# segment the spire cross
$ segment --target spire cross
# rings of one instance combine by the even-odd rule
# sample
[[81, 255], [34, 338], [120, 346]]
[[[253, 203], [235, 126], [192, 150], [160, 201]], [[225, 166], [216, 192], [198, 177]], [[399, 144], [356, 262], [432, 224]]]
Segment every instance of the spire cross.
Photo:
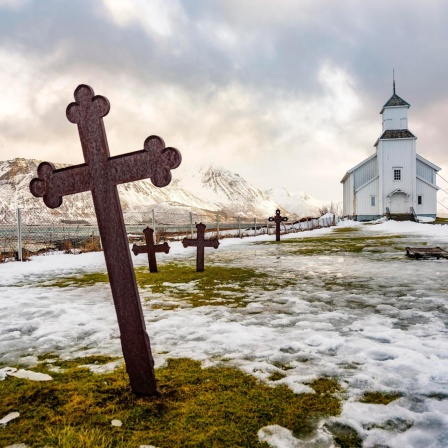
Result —
[[205, 240], [205, 230], [206, 226], [202, 223], [196, 224], [197, 234], [197, 239], [190, 239], [184, 238], [182, 242], [185, 249], [190, 246], [197, 247], [196, 270], [198, 272], [204, 272], [204, 247], [212, 247], [217, 249], [219, 245], [219, 242], [217, 238], [210, 240]]
[[139, 245], [133, 244], [132, 251], [136, 256], [142, 253], [147, 253], [148, 255], [149, 268], [151, 273], [156, 273], [159, 271], [157, 269], [156, 252], [162, 252], [168, 255], [170, 248], [167, 242], [158, 245], [154, 244], [154, 230], [148, 227], [143, 230], [145, 237], [146, 245]]
[[100, 234], [121, 336], [121, 343], [132, 390], [135, 394], [146, 395], [158, 394], [154, 373], [154, 362], [147, 333], [131, 258], [121, 206], [116, 185], [143, 179], [150, 178], [154, 185], [161, 187], [168, 185], [171, 180], [171, 169], [177, 168], [181, 162], [181, 156], [178, 150], [173, 148], [166, 148], [162, 139], [156, 136], [149, 136], [144, 143], [144, 149], [115, 157], [110, 156], [103, 120], [110, 110], [109, 100], [102, 96], [95, 96], [92, 88], [86, 85], [79, 85], [73, 94], [76, 101], [68, 105], [66, 114], [69, 121], [77, 124], [85, 161], [84, 164], [56, 170], [52, 163], [44, 162], [38, 166], [38, 177], [33, 179], [30, 184], [31, 193], [37, 197], [43, 197], [44, 203], [50, 208], [56, 208], [61, 205], [63, 196], [91, 190]]
[[395, 96], [396, 92], [395, 81], [394, 68], [393, 70], [393, 93]]
[[286, 217], [282, 217], [278, 208], [274, 217], [270, 217], [268, 218], [269, 222], [275, 222], [276, 226], [276, 241], [280, 241], [280, 223], [283, 222], [287, 221], [289, 219]]

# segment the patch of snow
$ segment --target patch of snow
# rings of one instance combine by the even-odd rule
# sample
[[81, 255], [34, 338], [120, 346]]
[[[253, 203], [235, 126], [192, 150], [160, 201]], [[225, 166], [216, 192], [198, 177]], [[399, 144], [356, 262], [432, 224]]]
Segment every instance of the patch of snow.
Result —
[[18, 418], [20, 415], [20, 413], [18, 412], [11, 412], [4, 417], [0, 419], [0, 425], [6, 426], [7, 423], [14, 419]]
[[271, 448], [335, 448], [333, 436], [321, 425], [313, 435], [305, 440], [306, 439], [298, 439], [294, 437], [291, 431], [278, 425], [271, 425], [262, 428], [257, 432], [259, 443], [266, 442]]
[[435, 218], [424, 216], [417, 216], [418, 221], [423, 223], [427, 223], [434, 222], [435, 220]]
[[8, 373], [9, 376], [13, 376], [17, 378], [26, 379], [33, 381], [49, 381], [53, 379], [50, 375], [38, 372], [31, 371], [22, 369], [16, 370], [18, 371]]
[[114, 361], [104, 364], [96, 365], [98, 364], [91, 364], [81, 365], [78, 367], [87, 367], [91, 372], [99, 374], [106, 373], [113, 371], [118, 367], [122, 365], [123, 364], [123, 360], [116, 360], [118, 361]]
[[9, 367], [5, 367], [0, 369], [0, 381], [5, 380], [7, 375], [9, 375], [12, 373], [17, 371], [17, 369], [15, 368]]

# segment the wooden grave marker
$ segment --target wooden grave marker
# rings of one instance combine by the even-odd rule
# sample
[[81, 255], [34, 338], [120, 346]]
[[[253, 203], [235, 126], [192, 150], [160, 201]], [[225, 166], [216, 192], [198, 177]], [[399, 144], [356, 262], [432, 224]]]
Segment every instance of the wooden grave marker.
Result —
[[142, 253], [147, 253], [148, 255], [149, 269], [151, 273], [156, 273], [158, 272], [157, 268], [156, 253], [161, 252], [168, 254], [170, 249], [170, 247], [166, 241], [162, 244], [154, 244], [154, 230], [150, 228], [146, 227], [143, 231], [145, 237], [146, 245], [139, 245], [133, 244], [132, 251], [136, 256]]
[[274, 217], [270, 217], [268, 218], [269, 222], [275, 222], [276, 226], [276, 241], [280, 241], [280, 223], [283, 222], [287, 221], [289, 219], [286, 217], [282, 217], [278, 208]]
[[182, 241], [184, 248], [190, 247], [197, 247], [196, 268], [196, 272], [204, 272], [204, 252], [205, 247], [212, 247], [217, 249], [219, 245], [218, 239], [216, 238], [209, 240], [205, 239], [205, 232], [206, 226], [202, 223], [196, 224], [197, 234], [197, 239], [192, 239], [184, 238]]
[[69, 121], [77, 124], [85, 163], [56, 170], [54, 165], [48, 162], [41, 163], [37, 171], [38, 177], [33, 179], [30, 184], [31, 193], [37, 197], [43, 197], [44, 203], [50, 208], [56, 208], [61, 205], [63, 196], [87, 191], [91, 191], [106, 262], [120, 333], [122, 348], [131, 387], [134, 393], [141, 395], [153, 395], [158, 394], [154, 372], [154, 362], [143, 316], [141, 304], [130, 254], [127, 235], [117, 189], [117, 185], [149, 178], [155, 186], [163, 187], [169, 184], [172, 178], [170, 170], [177, 168], [181, 162], [180, 152], [174, 148], [166, 148], [163, 140], [156, 136], [151, 136], [146, 139], [142, 150], [111, 157], [109, 151], [103, 119], [108, 114], [110, 107], [109, 101], [104, 96], [94, 95], [93, 89], [86, 85], [79, 85], [74, 92], [75, 102], [70, 103], [65, 111]]

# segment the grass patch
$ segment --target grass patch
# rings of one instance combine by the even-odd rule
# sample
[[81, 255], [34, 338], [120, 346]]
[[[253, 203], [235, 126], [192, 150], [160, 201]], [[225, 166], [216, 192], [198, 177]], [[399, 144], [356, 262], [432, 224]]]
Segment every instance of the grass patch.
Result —
[[276, 371], [272, 373], [268, 378], [269, 381], [277, 381], [282, 379], [286, 377], [286, 374], [285, 374], [281, 372]]
[[[270, 291], [295, 284], [295, 279], [274, 277], [250, 268], [210, 265], [206, 267], [205, 272], [196, 272], [195, 266], [176, 263], [168, 263], [161, 266], [158, 273], [150, 273], [147, 267], [135, 267], [135, 273], [138, 286], [142, 289], [148, 288], [154, 294], [166, 295], [161, 301], [154, 300], [153, 307], [167, 309], [175, 309], [183, 303], [193, 307], [208, 305], [219, 305], [231, 307], [246, 307], [249, 297], [258, 292]], [[108, 275], [104, 273], [88, 273], [74, 276], [59, 279], [50, 283], [44, 283], [39, 286], [50, 287], [91, 286], [97, 283], [108, 282]]]
[[286, 248], [289, 253], [301, 255], [324, 255], [344, 253], [378, 252], [384, 252], [386, 247], [391, 250], [396, 250], [394, 244], [396, 240], [404, 237], [401, 235], [356, 235], [357, 229], [347, 228], [351, 231], [347, 231], [342, 227], [339, 231], [335, 229], [332, 234], [328, 234], [317, 237], [308, 237], [293, 239], [287, 239], [277, 242], [273, 241], [258, 243], [259, 244], [279, 244]]
[[97, 283], [109, 282], [108, 273], [87, 273], [85, 274], [60, 278], [57, 280], [49, 283], [47, 282], [38, 286], [45, 287], [59, 287], [61, 288], [73, 286], [91, 286]]
[[381, 404], [386, 405], [402, 396], [401, 392], [388, 392], [374, 391], [370, 391], [364, 393], [362, 397], [359, 401], [363, 403], [376, 404]]
[[[54, 380], [46, 382], [35, 382], [7, 376], [0, 389], [0, 416], [13, 412], [20, 412], [20, 417], [7, 424], [0, 432], [1, 446], [24, 442], [31, 447], [52, 446], [76, 448], [81, 447], [132, 447], [151, 444], [161, 448], [168, 447], [249, 447], [268, 446], [258, 443], [257, 432], [263, 426], [277, 424], [290, 429], [298, 436], [310, 434], [322, 417], [339, 415], [341, 408], [340, 399], [336, 396], [341, 387], [335, 379], [322, 378], [309, 383], [316, 393], [294, 394], [287, 386], [270, 387], [258, 381], [253, 377], [233, 368], [216, 367], [203, 369], [199, 362], [188, 359], [168, 360], [167, 367], [155, 370], [161, 397], [141, 398], [135, 397], [130, 390], [125, 369], [120, 368], [110, 373], [97, 375], [84, 368], [70, 367], [63, 373], [47, 372], [45, 365], [40, 365], [35, 369], [52, 375]], [[123, 427], [111, 427], [111, 419], [120, 419]], [[79, 359], [80, 364], [89, 363], [90, 359]]]
[[[235, 307], [246, 306], [249, 290], [263, 284], [270, 281], [267, 274], [258, 272], [253, 269], [246, 268], [210, 265], [206, 267], [205, 272], [196, 272], [194, 266], [174, 263], [169, 263], [161, 267], [160, 272], [156, 275], [149, 273], [147, 268], [140, 267], [136, 269], [137, 284], [142, 288], [149, 288], [154, 294], [166, 294], [175, 299], [180, 299], [193, 307], [197, 307], [211, 304]], [[177, 307], [176, 302], [170, 306]]]
[[436, 217], [437, 218], [433, 221], [429, 223], [431, 224], [448, 224], [448, 218]]
[[333, 228], [333, 233], [339, 234], [342, 233], [350, 233], [354, 232], [359, 231], [359, 227], [335, 227], [337, 228]]

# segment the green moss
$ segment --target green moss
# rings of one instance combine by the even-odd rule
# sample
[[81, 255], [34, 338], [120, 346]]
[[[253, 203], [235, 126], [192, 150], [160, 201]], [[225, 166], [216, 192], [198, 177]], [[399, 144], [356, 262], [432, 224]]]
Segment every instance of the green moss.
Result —
[[286, 374], [285, 374], [281, 372], [276, 371], [272, 373], [268, 378], [269, 381], [277, 381], [282, 379], [286, 377]]
[[[248, 297], [248, 293], [260, 283], [264, 285], [269, 279], [267, 274], [258, 272], [253, 269], [215, 265], [207, 266], [204, 272], [196, 272], [195, 266], [170, 263], [162, 266], [158, 274], [149, 273], [147, 268], [136, 268], [136, 274], [137, 282], [141, 288], [149, 288], [154, 294], [167, 294], [173, 299], [180, 299], [192, 306], [196, 307], [210, 304], [228, 306], [247, 306], [245, 301]], [[175, 308], [178, 301], [167, 305]]]
[[359, 231], [361, 229], [358, 227], [335, 227], [337, 228], [333, 228], [333, 233], [339, 234], [342, 233], [350, 233]]
[[362, 397], [359, 401], [363, 403], [377, 404], [381, 404], [386, 405], [402, 396], [401, 392], [388, 392], [374, 391], [370, 391], [364, 393]]
[[87, 273], [79, 275], [62, 278], [60, 278], [56, 281], [49, 282], [38, 285], [44, 287], [58, 287], [83, 286], [91, 286], [97, 283], [105, 283], [109, 282], [108, 273]]
[[[81, 358], [77, 358], [65, 360], [62, 360], [58, 358], [53, 362], [51, 362], [51, 365], [59, 367], [63, 369], [68, 369], [85, 365], [103, 365], [120, 358], [112, 358], [107, 356], [95, 355]], [[45, 357], [42, 361], [45, 362]], [[39, 356], [39, 361], [41, 358]]]
[[[248, 268], [211, 265], [206, 267], [205, 272], [196, 272], [194, 265], [190, 265], [175, 263], [168, 263], [160, 266], [158, 273], [150, 273], [147, 267], [137, 267], [135, 271], [136, 279], [144, 298], [146, 289], [159, 296], [150, 296], [151, 303], [154, 308], [173, 309], [185, 305], [195, 307], [207, 305], [218, 305], [230, 307], [245, 307], [250, 299], [255, 294], [287, 287], [295, 283], [295, 279], [276, 277]], [[51, 287], [88, 286], [102, 282], [108, 282], [108, 276], [104, 273], [88, 273], [81, 275], [61, 278], [54, 282], [41, 284], [40, 286]]]
[[[160, 447], [249, 447], [268, 446], [258, 443], [257, 430], [267, 425], [277, 424], [290, 429], [297, 435], [306, 435], [312, 432], [321, 418], [340, 414], [341, 404], [336, 392], [340, 389], [336, 380], [324, 378], [308, 383], [316, 392], [315, 394], [295, 394], [285, 386], [269, 387], [237, 369], [220, 367], [202, 369], [199, 362], [187, 359], [168, 360], [166, 367], [155, 370], [161, 397], [138, 398], [132, 394], [124, 367], [103, 375], [94, 374], [87, 369], [72, 367], [62, 373], [48, 372], [43, 364], [34, 369], [52, 374], [54, 380], [46, 382], [34, 382], [8, 376], [0, 389], [0, 416], [19, 410], [20, 416], [0, 430], [0, 445], [5, 446], [17, 443], [25, 443], [31, 447], [52, 446], [76, 448], [81, 447], [132, 447], [151, 444]], [[111, 419], [120, 419], [123, 427], [111, 427]], [[83, 364], [89, 363], [90, 359], [78, 360]]]
[[357, 230], [350, 229], [350, 231], [345, 231], [345, 228], [341, 228], [339, 232], [334, 229], [333, 233], [317, 237], [306, 237], [294, 239], [285, 239], [278, 242], [271, 241], [256, 244], [280, 244], [289, 254], [306, 255], [327, 255], [345, 253], [360, 253], [364, 251], [373, 252], [384, 252], [386, 246], [391, 250], [396, 250], [393, 245], [397, 239], [404, 237], [400, 235], [356, 235]]

